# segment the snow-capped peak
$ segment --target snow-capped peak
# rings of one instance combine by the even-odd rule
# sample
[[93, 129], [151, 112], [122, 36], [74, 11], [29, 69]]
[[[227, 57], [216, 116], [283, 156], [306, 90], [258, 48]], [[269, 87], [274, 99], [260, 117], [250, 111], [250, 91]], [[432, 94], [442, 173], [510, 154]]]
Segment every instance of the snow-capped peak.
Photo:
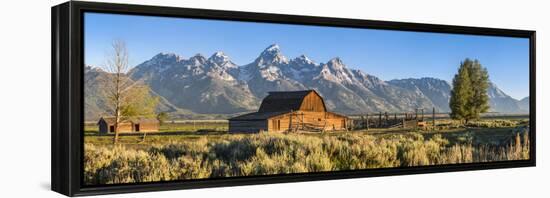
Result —
[[280, 52], [280, 48], [278, 44], [271, 44], [271, 45], [267, 47], [264, 51], [264, 52], [268, 51], [266, 52], [274, 52], [278, 53]]
[[299, 55], [301, 56], [295, 58], [294, 61], [295, 61], [302, 64], [313, 64], [315, 63], [306, 56], [302, 54], [303, 55]]
[[198, 53], [197, 54], [189, 59], [191, 61], [196, 65], [203, 65], [206, 61], [206, 59], [202, 54]]
[[353, 83], [355, 79], [352, 72], [346, 68], [344, 64], [340, 58], [338, 57], [337, 57], [330, 60], [325, 64], [322, 65], [322, 68], [320, 74], [315, 78], [324, 78], [324, 79], [332, 81], [341, 83], [344, 82], [349, 83]]
[[174, 53], [162, 52], [156, 55], [151, 59], [156, 60], [170, 60], [179, 61], [183, 59], [182, 57]]
[[333, 59], [329, 60], [327, 64], [340, 65], [344, 66], [342, 65], [344, 65], [343, 62], [340, 57], [334, 57], [336, 58], [331, 58]]
[[225, 54], [223, 52], [219, 51], [219, 52], [214, 53], [208, 60], [215, 63], [220, 65], [226, 63], [230, 61], [229, 57]]
[[170, 67], [178, 64], [185, 59], [174, 53], [168, 53], [164, 52], [156, 55], [152, 58], [148, 60], [143, 63], [138, 65], [133, 69], [131, 70], [136, 71], [140, 69], [146, 69], [144, 70], [152, 69], [156, 71], [157, 72], [162, 72], [169, 68]]
[[85, 72], [106, 72], [101, 68], [96, 66], [86, 65], [85, 68]]
[[345, 65], [343, 62], [339, 57], [336, 57], [332, 59], [327, 62], [327, 66], [331, 69], [336, 71], [345, 69], [346, 66]]
[[210, 57], [211, 59], [214, 58], [221, 58], [225, 60], [229, 58], [224, 52], [220, 51], [216, 52]]
[[237, 68], [238, 66], [231, 61], [229, 57], [225, 54], [222, 52], [221, 51], [214, 53], [207, 61], [211, 64], [207, 64], [213, 66], [211, 65], [218, 66], [224, 68]]
[[272, 65], [273, 63], [278, 64], [286, 64], [288, 63], [288, 59], [283, 55], [282, 54], [278, 45], [276, 44], [272, 44], [264, 50], [256, 60], [256, 61], [260, 67], [261, 66]]
[[276, 44], [272, 44], [263, 51], [260, 56], [262, 57], [269, 56], [276, 56], [281, 54], [280, 47]]
[[220, 51], [215, 52], [213, 55], [218, 56], [226, 56], [224, 52]]

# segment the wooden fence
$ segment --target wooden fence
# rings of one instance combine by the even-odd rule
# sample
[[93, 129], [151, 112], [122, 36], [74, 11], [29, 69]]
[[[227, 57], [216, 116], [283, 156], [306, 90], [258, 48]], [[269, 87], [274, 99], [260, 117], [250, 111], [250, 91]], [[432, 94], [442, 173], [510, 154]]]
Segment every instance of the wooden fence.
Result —
[[[433, 108], [431, 114], [432, 115], [427, 115], [423, 109], [417, 109], [413, 112], [393, 113], [384, 112], [368, 113], [350, 116], [352, 123], [352, 129], [358, 129], [381, 128], [407, 128], [426, 127], [429, 125], [435, 126], [436, 115], [435, 108]], [[431, 116], [430, 123], [426, 122]]]

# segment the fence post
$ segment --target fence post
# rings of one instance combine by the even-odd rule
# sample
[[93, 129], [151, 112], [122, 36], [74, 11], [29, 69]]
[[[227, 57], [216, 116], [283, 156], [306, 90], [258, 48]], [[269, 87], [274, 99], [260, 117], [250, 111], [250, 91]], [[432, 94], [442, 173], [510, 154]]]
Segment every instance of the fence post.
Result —
[[379, 129], [381, 127], [382, 119], [382, 112], [379, 112], [379, 116], [378, 127]]
[[435, 115], [435, 107], [433, 107], [432, 116], [433, 125], [434, 131], [436, 126]]
[[289, 125], [288, 130], [289, 132], [292, 131], [292, 117], [294, 113], [293, 110], [291, 110], [290, 115], [289, 121]]
[[361, 122], [362, 128], [365, 128], [365, 119], [363, 115], [361, 117]]
[[146, 136], [146, 134], [148, 133], [144, 132], [143, 131], [142, 142], [145, 142]]
[[367, 112], [366, 117], [366, 129], [369, 130], [369, 115]]
[[303, 112], [301, 113], [302, 119], [302, 129], [306, 128], [305, 127], [304, 117], [304, 113]]

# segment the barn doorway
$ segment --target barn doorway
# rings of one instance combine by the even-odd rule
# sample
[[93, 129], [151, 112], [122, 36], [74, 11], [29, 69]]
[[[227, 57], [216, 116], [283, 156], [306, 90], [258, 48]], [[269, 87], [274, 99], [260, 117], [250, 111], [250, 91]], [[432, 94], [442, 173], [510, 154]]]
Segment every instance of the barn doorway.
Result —
[[115, 127], [114, 126], [110, 126], [109, 128], [109, 132], [115, 132]]
[[280, 120], [272, 120], [273, 130], [275, 131], [279, 131], [280, 129]]
[[139, 132], [140, 130], [140, 124], [135, 124], [134, 127], [136, 132]]

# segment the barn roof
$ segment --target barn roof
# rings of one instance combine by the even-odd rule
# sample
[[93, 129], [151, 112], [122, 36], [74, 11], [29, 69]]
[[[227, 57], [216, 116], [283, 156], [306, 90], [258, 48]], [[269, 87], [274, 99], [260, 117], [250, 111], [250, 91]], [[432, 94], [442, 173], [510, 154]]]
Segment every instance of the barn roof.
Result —
[[[158, 120], [154, 118], [138, 117], [136, 118], [132, 118], [125, 120], [128, 121], [129, 121], [135, 124], [142, 123], [156, 123], [160, 122]], [[115, 123], [115, 117], [101, 117], [100, 120], [103, 119], [107, 124], [111, 125]]]
[[288, 111], [280, 111], [278, 112], [258, 112], [250, 113], [246, 114], [231, 118], [228, 120], [265, 120], [271, 117], [284, 114], [290, 112]]
[[291, 110], [295, 111], [299, 110], [303, 100], [309, 93], [314, 92], [319, 95], [315, 90], [305, 90], [303, 91], [286, 91], [268, 92], [268, 96], [264, 98], [261, 104], [258, 112], [270, 112], [291, 111]]

